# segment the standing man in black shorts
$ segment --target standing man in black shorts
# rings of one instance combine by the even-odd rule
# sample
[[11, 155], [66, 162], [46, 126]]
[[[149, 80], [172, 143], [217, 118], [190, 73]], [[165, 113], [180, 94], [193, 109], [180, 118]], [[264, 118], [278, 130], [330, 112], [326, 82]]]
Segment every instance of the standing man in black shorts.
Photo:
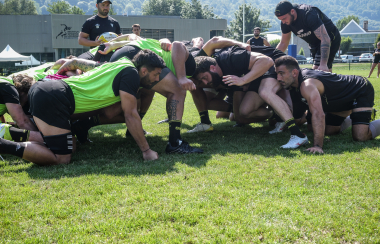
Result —
[[331, 135], [333, 130], [340, 131], [340, 126], [349, 114], [352, 121], [352, 136], [355, 141], [366, 141], [374, 138], [380, 134], [380, 120], [374, 120], [374, 109], [372, 108], [374, 104], [374, 89], [371, 83], [365, 78], [359, 76], [349, 75], [339, 75], [332, 73], [309, 69], [300, 69], [297, 60], [290, 56], [283, 56], [275, 61], [276, 71], [278, 76], [277, 79], [285, 89], [296, 89], [307, 102], [312, 116], [311, 120], [314, 136], [314, 145], [308, 151], [314, 153], [323, 153], [323, 143], [325, 131], [329, 131]]
[[254, 45], [255, 46], [270, 46], [269, 42], [264, 38], [262, 37], [260, 37], [261, 28], [259, 27], [255, 27], [254, 30], [254, 36], [247, 41], [246, 43], [250, 45], [250, 46]]
[[92, 47], [98, 46], [103, 43], [97, 38], [105, 32], [113, 32], [119, 35], [121, 34], [119, 23], [114, 19], [108, 15], [110, 8], [111, 1], [105, 0], [97, 0], [96, 6], [98, 10], [98, 13], [90, 18], [83, 24], [81, 32], [79, 34], [78, 42], [80, 45]]
[[276, 48], [284, 52], [285, 52], [289, 44], [291, 37], [291, 32], [308, 43], [314, 60], [313, 69], [319, 69], [327, 72], [332, 70], [332, 66], [335, 55], [339, 49], [341, 40], [340, 34], [338, 30], [331, 20], [320, 10], [316, 7], [304, 4], [293, 4], [287, 1], [280, 1], [277, 5], [274, 13], [281, 22], [282, 37], [280, 42]]
[[380, 42], [377, 43], [377, 48], [375, 49], [373, 54], [374, 58], [373, 64], [372, 64], [370, 72], [368, 76], [367, 77], [367, 78], [371, 78], [370, 77], [375, 67], [378, 66], [378, 69], [377, 78], [379, 78], [380, 72], [380, 63], [379, 65], [380, 59]]

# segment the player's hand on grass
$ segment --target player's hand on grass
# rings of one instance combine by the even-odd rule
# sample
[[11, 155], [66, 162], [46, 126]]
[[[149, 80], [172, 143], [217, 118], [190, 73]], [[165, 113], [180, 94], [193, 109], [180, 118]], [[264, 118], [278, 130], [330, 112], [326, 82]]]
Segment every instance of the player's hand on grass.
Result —
[[245, 85], [244, 80], [242, 77], [240, 77], [232, 75], [226, 75], [228, 76], [223, 76], [223, 82], [229, 86], [235, 85], [237, 86], [241, 86]]
[[145, 161], [150, 161], [158, 159], [158, 153], [150, 149], [145, 152], [143, 152], [143, 157]]
[[322, 148], [317, 146], [312, 147], [307, 149], [305, 149], [311, 153], [315, 154], [317, 152], [321, 154], [325, 153], [324, 152]]
[[181, 78], [183, 79], [179, 79], [178, 81], [182, 89], [191, 91], [196, 90], [196, 86], [195, 85], [190, 79], [186, 78]]

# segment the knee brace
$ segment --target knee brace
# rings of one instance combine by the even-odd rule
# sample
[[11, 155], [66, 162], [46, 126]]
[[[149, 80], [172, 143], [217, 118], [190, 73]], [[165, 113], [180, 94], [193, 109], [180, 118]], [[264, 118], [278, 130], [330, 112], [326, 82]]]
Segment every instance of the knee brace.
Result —
[[342, 124], [346, 117], [342, 117], [334, 114], [328, 113], [327, 113], [325, 117], [325, 119], [326, 125], [335, 126], [340, 126]]
[[45, 145], [55, 154], [62, 155], [72, 154], [73, 148], [73, 137], [72, 132], [64, 134], [51, 136], [43, 136], [42, 134], [44, 141]]
[[364, 124], [368, 125], [371, 120], [372, 111], [361, 111], [359, 112], [353, 112], [350, 116], [350, 117], [352, 121], [352, 125], [363, 124]]

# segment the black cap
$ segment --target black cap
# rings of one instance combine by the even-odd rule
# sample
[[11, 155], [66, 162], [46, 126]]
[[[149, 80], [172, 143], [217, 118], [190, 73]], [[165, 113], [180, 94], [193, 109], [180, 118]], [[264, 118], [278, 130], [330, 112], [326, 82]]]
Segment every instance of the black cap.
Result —
[[288, 13], [293, 9], [294, 9], [293, 4], [288, 1], [282, 1], [278, 3], [275, 9], [275, 11], [274, 13], [277, 17], [282, 16]]
[[110, 2], [108, 3], [112, 4], [112, 2], [108, 0], [97, 0], [97, 4], [104, 2]]

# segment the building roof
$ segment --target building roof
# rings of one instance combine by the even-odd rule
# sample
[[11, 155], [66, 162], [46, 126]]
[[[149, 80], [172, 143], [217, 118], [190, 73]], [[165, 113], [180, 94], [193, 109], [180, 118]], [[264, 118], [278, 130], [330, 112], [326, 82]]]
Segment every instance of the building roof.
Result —
[[365, 31], [360, 25], [355, 22], [357, 21], [352, 20], [339, 32], [342, 34], [369, 34], [380, 33], [380, 31]]

